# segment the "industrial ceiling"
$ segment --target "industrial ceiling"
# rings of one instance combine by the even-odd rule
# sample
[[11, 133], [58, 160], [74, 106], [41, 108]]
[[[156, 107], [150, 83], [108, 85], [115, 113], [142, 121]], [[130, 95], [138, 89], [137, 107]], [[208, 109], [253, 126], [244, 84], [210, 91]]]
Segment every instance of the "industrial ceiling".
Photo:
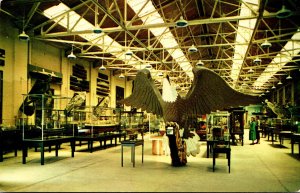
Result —
[[192, 68], [196, 65], [202, 65], [214, 71], [226, 80], [230, 86], [244, 93], [259, 95], [269, 90], [290, 75], [292, 71], [299, 71], [300, 33], [300, 4], [298, 0], [85, 0], [0, 0], [1, 4], [0, 17], [5, 17], [12, 21], [19, 30], [29, 35], [30, 39], [45, 41], [65, 49], [67, 55], [73, 52], [77, 58], [82, 58], [90, 61], [94, 68], [104, 67], [112, 71], [114, 75], [124, 75], [128, 78], [133, 78], [140, 68], [151, 68], [152, 76], [159, 81], [160, 74], [168, 73], [172, 83], [183, 92], [188, 89], [193, 79]]

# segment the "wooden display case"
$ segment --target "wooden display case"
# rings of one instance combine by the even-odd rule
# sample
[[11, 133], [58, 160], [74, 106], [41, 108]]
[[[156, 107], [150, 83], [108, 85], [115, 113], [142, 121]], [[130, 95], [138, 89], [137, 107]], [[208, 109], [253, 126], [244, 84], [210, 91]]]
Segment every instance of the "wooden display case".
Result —
[[240, 142], [243, 147], [244, 141], [244, 118], [245, 110], [233, 110], [230, 115], [230, 126], [231, 124], [230, 131], [230, 137], [232, 141], [232, 144], [236, 145]]

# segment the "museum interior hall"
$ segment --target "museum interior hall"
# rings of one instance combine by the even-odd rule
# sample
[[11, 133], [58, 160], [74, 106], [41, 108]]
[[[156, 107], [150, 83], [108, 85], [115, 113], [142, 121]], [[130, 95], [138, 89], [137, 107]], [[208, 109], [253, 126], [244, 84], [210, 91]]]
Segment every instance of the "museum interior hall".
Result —
[[300, 192], [300, 4], [299, 0], [0, 0], [0, 192]]

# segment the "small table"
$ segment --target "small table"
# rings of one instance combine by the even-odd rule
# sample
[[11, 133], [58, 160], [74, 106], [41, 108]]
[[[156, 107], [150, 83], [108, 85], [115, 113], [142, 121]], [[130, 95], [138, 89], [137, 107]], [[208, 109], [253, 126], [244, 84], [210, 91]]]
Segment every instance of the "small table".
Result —
[[291, 136], [291, 153], [294, 154], [294, 145], [297, 141], [298, 143], [298, 147], [299, 149], [298, 156], [300, 159], [300, 133], [293, 133]]
[[[212, 135], [208, 135], [207, 138], [206, 143], [207, 141], [207, 158], [209, 158], [209, 153], [211, 152], [214, 145], [216, 143], [220, 141], [220, 139], [215, 139]], [[224, 135], [223, 138], [222, 142], [223, 141], [230, 143], [230, 139], [228, 135]]]
[[280, 131], [279, 136], [279, 140], [281, 145], [283, 145], [284, 138], [291, 138], [292, 134], [293, 134], [292, 131]]
[[231, 150], [230, 145], [227, 141], [227, 143], [223, 143], [225, 144], [220, 145], [216, 143], [214, 144], [213, 151], [213, 171], [215, 170], [216, 158], [216, 154], [219, 153], [225, 153], [226, 155], [226, 157], [228, 161], [229, 172], [230, 174], [230, 170], [231, 154]]
[[75, 145], [74, 137], [72, 136], [63, 136], [59, 137], [53, 136], [54, 137], [50, 137], [42, 139], [34, 139], [36, 138], [30, 139], [23, 139], [22, 161], [23, 164], [26, 164], [26, 159], [28, 152], [28, 146], [33, 145], [33, 146], [37, 146], [41, 148], [41, 165], [44, 165], [44, 147], [47, 146], [55, 145], [56, 148], [55, 155], [58, 156], [58, 153], [59, 145], [66, 142], [70, 142], [71, 146], [71, 153], [72, 157], [74, 157]]
[[121, 142], [121, 165], [123, 168], [123, 146], [127, 146], [131, 147], [131, 162], [133, 162], [133, 167], [135, 167], [135, 147], [141, 145], [142, 145], [142, 162], [143, 164], [144, 150], [144, 140], [142, 139], [138, 139], [134, 140], [125, 140]]

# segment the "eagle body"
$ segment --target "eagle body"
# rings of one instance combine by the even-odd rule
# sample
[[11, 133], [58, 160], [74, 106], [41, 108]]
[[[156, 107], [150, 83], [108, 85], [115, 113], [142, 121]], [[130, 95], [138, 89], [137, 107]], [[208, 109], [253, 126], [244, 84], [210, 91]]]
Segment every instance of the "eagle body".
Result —
[[[160, 93], [154, 82], [148, 69], [143, 69], [138, 72], [134, 82], [133, 92], [130, 96], [121, 101], [124, 104], [138, 109], [140, 108], [144, 111], [158, 115], [164, 118], [166, 125], [175, 123], [181, 128], [185, 126], [184, 124], [188, 117], [193, 117], [208, 114], [214, 111], [230, 107], [235, 107], [243, 105], [255, 104], [259, 102], [259, 98], [255, 96], [244, 94], [237, 91], [230, 87], [224, 79], [208, 68], [198, 66], [193, 68], [194, 77], [193, 82], [186, 96], [182, 97], [179, 96], [174, 89], [167, 92], [170, 96], [169, 101], [167, 95]], [[180, 151], [181, 142], [176, 136], [176, 139], [169, 137], [169, 143], [171, 152], [172, 162], [173, 165], [185, 165], [178, 162], [180, 156], [184, 158], [179, 160], [187, 160], [181, 155], [186, 155]], [[163, 89], [168, 88], [172, 89], [172, 87], [163, 85]], [[174, 153], [178, 152], [179, 156]], [[168, 81], [164, 81], [165, 84]]]

